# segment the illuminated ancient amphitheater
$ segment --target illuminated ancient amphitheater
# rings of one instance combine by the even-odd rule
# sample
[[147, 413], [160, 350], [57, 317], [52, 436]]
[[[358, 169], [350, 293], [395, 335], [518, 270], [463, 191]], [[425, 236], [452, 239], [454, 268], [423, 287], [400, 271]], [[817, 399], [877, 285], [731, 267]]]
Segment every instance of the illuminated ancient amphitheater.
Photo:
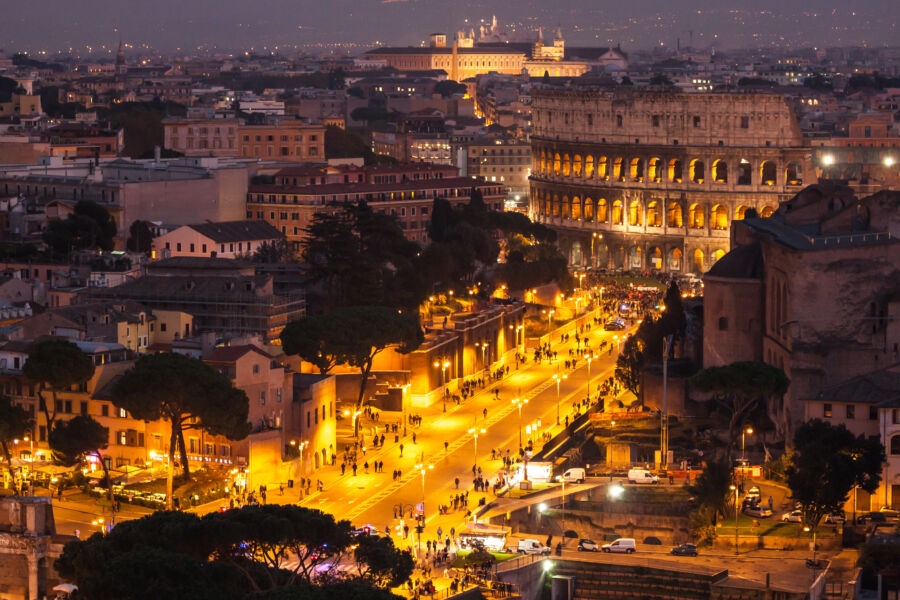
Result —
[[814, 179], [809, 151], [789, 102], [781, 95], [722, 93], [693, 94], [634, 90], [624, 85], [614, 91], [539, 89], [532, 93], [533, 126], [530, 216], [558, 231], [560, 245], [572, 265], [681, 272], [704, 272], [730, 249], [729, 232], [731, 222], [753, 209], [765, 217]]

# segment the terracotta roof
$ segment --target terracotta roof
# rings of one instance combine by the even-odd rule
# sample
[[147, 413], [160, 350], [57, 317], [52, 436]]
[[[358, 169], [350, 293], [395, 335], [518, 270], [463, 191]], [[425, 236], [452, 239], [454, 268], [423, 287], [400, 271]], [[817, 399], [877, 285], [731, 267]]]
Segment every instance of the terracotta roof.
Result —
[[273, 358], [267, 353], [251, 343], [246, 345], [230, 346], [219, 346], [210, 351], [208, 355], [204, 358], [204, 362], [217, 363], [233, 363], [246, 354], [254, 351], [262, 355], [267, 358]]
[[187, 226], [217, 243], [227, 243], [243, 241], [276, 239], [283, 238], [284, 234], [264, 220], [242, 220], [240, 221], [218, 222], [209, 222], [201, 224], [192, 224]]

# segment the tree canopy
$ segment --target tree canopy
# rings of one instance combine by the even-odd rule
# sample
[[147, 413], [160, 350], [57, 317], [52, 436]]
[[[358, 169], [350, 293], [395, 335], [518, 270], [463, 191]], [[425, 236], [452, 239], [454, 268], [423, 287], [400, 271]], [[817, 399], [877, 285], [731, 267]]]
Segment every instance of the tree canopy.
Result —
[[44, 412], [48, 429], [52, 429], [56, 417], [57, 407], [56, 396], [57, 392], [67, 390], [73, 386], [85, 383], [93, 377], [95, 368], [91, 358], [72, 342], [59, 338], [54, 338], [37, 342], [33, 347], [23, 367], [22, 373], [27, 379], [50, 389], [51, 393], [50, 401], [40, 394], [40, 408]]
[[14, 444], [14, 440], [23, 438], [32, 430], [33, 422], [27, 410], [12, 401], [10, 397], [4, 394], [0, 394], [0, 449], [7, 464], [8, 470], [12, 478], [12, 469], [10, 445]]
[[243, 391], [234, 387], [227, 377], [202, 361], [175, 353], [160, 353], [140, 357], [132, 368], [123, 374], [113, 389], [112, 401], [115, 406], [126, 409], [134, 418], [149, 421], [164, 419], [171, 424], [169, 464], [173, 464], [176, 444], [179, 448], [184, 478], [190, 478], [190, 473], [183, 433], [187, 429], [199, 429], [213, 435], [223, 435], [231, 440], [243, 440], [250, 432], [250, 425], [247, 421], [249, 410], [249, 400]]
[[[67, 543], [55, 566], [62, 576], [76, 584], [85, 597], [102, 600], [140, 600], [163, 597], [178, 599], [290, 600], [296, 598], [346, 598], [362, 600], [386, 600], [394, 597], [378, 586], [400, 585], [412, 574], [413, 562], [408, 551], [397, 549], [389, 538], [369, 536], [352, 537], [350, 524], [320, 511], [292, 505], [263, 505], [210, 513], [202, 517], [189, 513], [159, 511], [143, 518], [122, 523], [105, 535], [95, 534], [86, 540]], [[351, 569], [338, 568], [349, 561]]]
[[856, 486], [870, 493], [875, 493], [881, 480], [882, 465], [886, 459], [884, 447], [878, 438], [868, 438], [862, 434], [855, 436], [843, 424], [836, 426], [817, 418], [802, 425], [796, 431], [793, 442], [793, 459], [786, 471], [786, 479], [794, 500], [800, 504], [805, 524], [815, 529], [825, 515], [842, 510], [851, 489]]
[[117, 228], [116, 223], [106, 208], [95, 202], [87, 200], [81, 200], [74, 206], [74, 212], [65, 219], [60, 219], [49, 221], [43, 236], [45, 242], [55, 254], [67, 256], [74, 251], [89, 248], [98, 248], [105, 251], [113, 250]]

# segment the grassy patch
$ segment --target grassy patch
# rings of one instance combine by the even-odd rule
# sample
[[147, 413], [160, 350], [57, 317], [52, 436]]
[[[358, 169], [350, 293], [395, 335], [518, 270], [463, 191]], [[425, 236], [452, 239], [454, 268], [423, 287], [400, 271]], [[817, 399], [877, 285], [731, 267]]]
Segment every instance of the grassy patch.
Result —
[[[802, 524], [784, 522], [780, 521], [780, 514], [776, 513], [773, 517], [758, 519], [741, 514], [738, 519], [738, 535], [750, 535], [773, 536], [795, 538], [812, 538], [811, 532], [804, 532]], [[723, 519], [717, 531], [719, 537], [733, 536], [735, 531], [733, 518]], [[818, 538], [828, 537], [834, 534], [831, 528], [820, 527], [817, 534]], [[758, 527], [754, 526], [754, 520], [760, 523]]]
[[[455, 559], [451, 565], [452, 568], [463, 568], [467, 566], [465, 559], [472, 552], [465, 550], [459, 550]], [[517, 554], [509, 553], [503, 553], [499, 552], [490, 554], [495, 558], [497, 563], [503, 562], [517, 557]]]

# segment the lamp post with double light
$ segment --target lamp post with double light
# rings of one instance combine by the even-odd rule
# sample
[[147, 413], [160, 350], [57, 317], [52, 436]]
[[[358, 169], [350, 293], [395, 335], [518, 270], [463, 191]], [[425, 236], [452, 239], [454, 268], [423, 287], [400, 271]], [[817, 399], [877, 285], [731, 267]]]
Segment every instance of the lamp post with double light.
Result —
[[476, 347], [480, 347], [482, 355], [482, 370], [486, 378], [486, 351], [489, 344], [488, 342], [477, 342], [474, 344]]
[[730, 485], [729, 489], [733, 492], [734, 496], [734, 551], [735, 555], [739, 555], [738, 546], [738, 519], [739, 515], [738, 506], [738, 494], [739, 492], [737, 486], [733, 485]]
[[450, 364], [449, 360], [445, 360], [441, 361], [436, 361], [432, 364], [441, 370], [441, 384], [443, 403], [443, 412], [446, 412], [446, 400], [447, 396], [446, 381], [446, 371]]
[[525, 399], [516, 398], [511, 402], [516, 406], [518, 410], [519, 428], [519, 441], [520, 451], [523, 446], [522, 433], [522, 409], [525, 403], [526, 405], [529, 400]]
[[482, 428], [480, 429], [476, 428], [472, 428], [467, 431], [473, 435], [474, 445], [474, 460], [473, 464], [477, 466], [477, 443], [479, 434], [483, 434], [486, 433], [486, 429]]
[[560, 387], [561, 381], [567, 379], [567, 375], [561, 375], [557, 373], [553, 375], [553, 379], [556, 383], [557, 390], [556, 399], [556, 417], [557, 425], [560, 424]]

